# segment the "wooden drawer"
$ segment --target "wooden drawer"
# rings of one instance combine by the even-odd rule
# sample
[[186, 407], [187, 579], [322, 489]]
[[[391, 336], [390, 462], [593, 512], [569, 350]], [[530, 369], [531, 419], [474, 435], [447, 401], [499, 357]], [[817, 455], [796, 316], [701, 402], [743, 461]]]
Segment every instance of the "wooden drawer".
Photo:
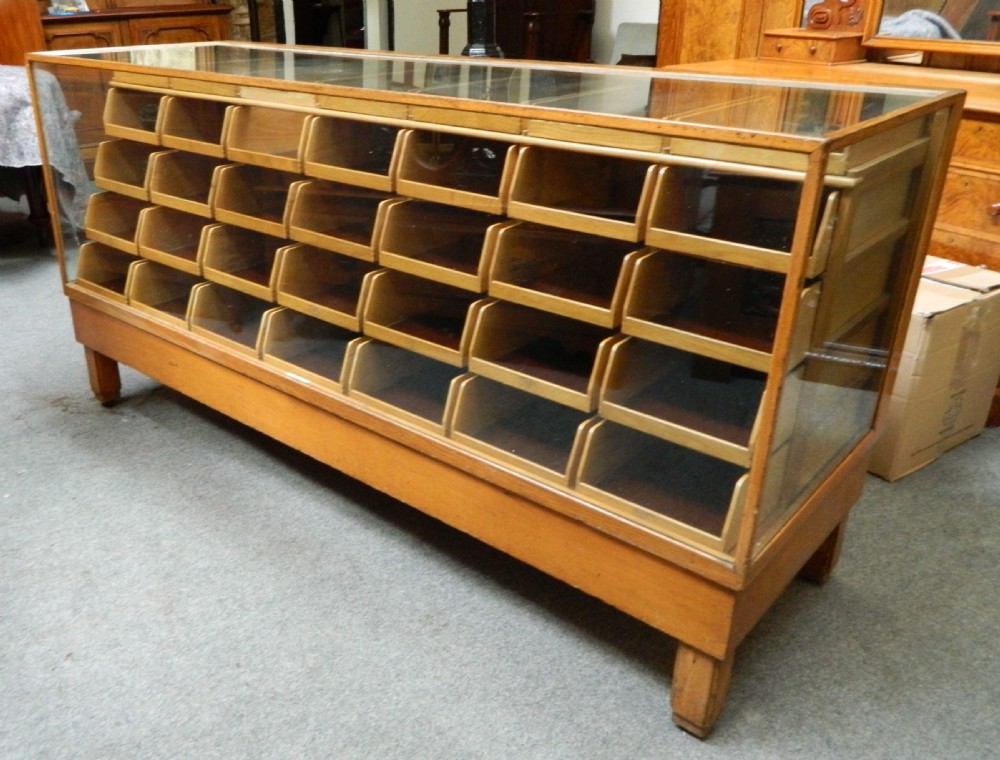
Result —
[[952, 165], [970, 166], [1000, 173], [1000, 153], [997, 148], [1000, 144], [1000, 120], [990, 120], [974, 118], [963, 118], [960, 124], [953, 150]]
[[937, 226], [939, 230], [962, 231], [976, 237], [984, 236], [994, 239], [996, 244], [1000, 244], [1000, 174], [995, 175], [982, 172], [960, 169], [951, 169], [947, 176], [937, 218]]

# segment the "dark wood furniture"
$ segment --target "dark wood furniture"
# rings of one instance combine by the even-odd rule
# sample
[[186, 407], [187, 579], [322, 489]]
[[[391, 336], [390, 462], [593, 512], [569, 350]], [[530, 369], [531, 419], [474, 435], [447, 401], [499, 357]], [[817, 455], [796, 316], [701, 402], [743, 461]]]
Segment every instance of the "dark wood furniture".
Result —
[[[45, 41], [39, 21], [35, 0], [0, 0], [0, 65], [24, 66], [27, 53], [45, 49]], [[0, 171], [10, 176], [14, 187], [23, 187], [29, 210], [29, 221], [37, 231], [41, 240], [46, 241], [49, 235], [49, 214], [46, 206], [44, 185], [40, 166], [0, 167]]]
[[[497, 4], [495, 41], [505, 57], [536, 60], [579, 62], [589, 62], [591, 55], [591, 42], [595, 11], [595, 0], [501, 0]], [[438, 9], [439, 39], [439, 54], [446, 54], [461, 46], [451, 44], [449, 34], [451, 13], [467, 13], [468, 8]]]
[[185, 42], [199, 42], [229, 39], [228, 17], [233, 6], [212, 2], [192, 2], [188, 0], [170, 0], [163, 2], [150, 0], [89, 0], [90, 12], [68, 15], [50, 15], [45, 12], [49, 3], [43, 0], [38, 6], [42, 14], [42, 24], [47, 49], [56, 50]]

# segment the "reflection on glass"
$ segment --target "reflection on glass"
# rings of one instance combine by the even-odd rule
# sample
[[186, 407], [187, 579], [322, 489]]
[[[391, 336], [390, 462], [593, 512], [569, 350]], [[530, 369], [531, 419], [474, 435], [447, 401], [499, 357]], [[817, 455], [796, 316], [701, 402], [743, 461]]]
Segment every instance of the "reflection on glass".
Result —
[[[279, 79], [286, 83], [320, 84], [364, 90], [461, 98], [554, 109], [754, 130], [768, 133], [825, 134], [846, 126], [836, 118], [816, 121], [815, 112], [804, 122], [788, 121], [785, 104], [791, 99], [823, 100], [832, 103], [846, 94], [856, 93], [866, 102], [851, 124], [917, 103], [928, 93], [907, 91], [890, 98], [873, 95], [864, 88], [833, 88], [815, 84], [791, 83], [765, 84], [759, 81], [719, 79], [652, 71], [585, 66], [531, 66], [494, 59], [445, 60], [338, 51], [307, 51], [209, 43], [201, 45], [147, 46], [68, 54], [79, 58], [255, 79]], [[832, 107], [825, 110], [831, 116], [840, 112]]]

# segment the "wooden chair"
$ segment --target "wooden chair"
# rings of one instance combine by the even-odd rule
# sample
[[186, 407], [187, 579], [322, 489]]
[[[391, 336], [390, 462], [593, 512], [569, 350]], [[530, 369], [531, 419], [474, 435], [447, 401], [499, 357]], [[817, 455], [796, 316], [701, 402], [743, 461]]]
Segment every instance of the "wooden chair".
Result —
[[[46, 46], [38, 5], [35, 0], [0, 0], [0, 65], [24, 66], [26, 53], [44, 50]], [[49, 239], [50, 226], [41, 167], [34, 166], [22, 167], [0, 167], [0, 169], [22, 185], [29, 207], [29, 220], [38, 232], [39, 238], [44, 242]]]

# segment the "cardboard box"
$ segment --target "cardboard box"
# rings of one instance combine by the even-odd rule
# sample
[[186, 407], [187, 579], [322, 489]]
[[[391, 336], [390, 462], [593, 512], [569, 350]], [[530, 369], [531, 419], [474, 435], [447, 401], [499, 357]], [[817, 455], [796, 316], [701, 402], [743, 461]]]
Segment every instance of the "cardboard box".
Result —
[[983, 430], [1000, 374], [1000, 273], [928, 256], [918, 289], [895, 384], [869, 468], [871, 472], [889, 481], [896, 480], [928, 464], [949, 449], [977, 435]]

